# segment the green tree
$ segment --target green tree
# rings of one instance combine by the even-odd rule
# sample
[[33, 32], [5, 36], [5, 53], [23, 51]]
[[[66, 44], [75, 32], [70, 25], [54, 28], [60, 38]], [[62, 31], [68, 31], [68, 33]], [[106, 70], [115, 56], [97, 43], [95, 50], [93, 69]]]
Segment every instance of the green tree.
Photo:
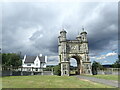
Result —
[[45, 66], [47, 67], [43, 69], [46, 71], [53, 71], [51, 70], [55, 67], [52, 65], [48, 66]]
[[19, 54], [13, 53], [2, 53], [2, 65], [5, 66], [12, 66], [10, 65], [15, 66], [21, 66], [22, 65], [22, 61]]
[[94, 61], [92, 65], [92, 73], [93, 75], [97, 75], [98, 71], [96, 70], [100, 69], [104, 69], [102, 65], [98, 62]]
[[60, 77], [61, 73], [61, 67], [60, 63], [54, 67], [54, 73], [55, 75], [59, 75]]
[[113, 68], [120, 68], [120, 55], [118, 55], [118, 57], [117, 61], [113, 64], [112, 65]]

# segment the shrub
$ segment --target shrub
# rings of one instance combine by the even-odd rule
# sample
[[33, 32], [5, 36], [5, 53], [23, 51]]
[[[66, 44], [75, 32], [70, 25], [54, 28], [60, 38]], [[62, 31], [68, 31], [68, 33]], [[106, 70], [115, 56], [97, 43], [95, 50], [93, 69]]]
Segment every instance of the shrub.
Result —
[[94, 61], [92, 65], [92, 73], [93, 75], [97, 75], [98, 72], [97, 69], [104, 69], [102, 65], [98, 62]]
[[54, 75], [59, 75], [60, 77], [61, 73], [61, 65], [59, 64], [55, 66], [54, 69]]

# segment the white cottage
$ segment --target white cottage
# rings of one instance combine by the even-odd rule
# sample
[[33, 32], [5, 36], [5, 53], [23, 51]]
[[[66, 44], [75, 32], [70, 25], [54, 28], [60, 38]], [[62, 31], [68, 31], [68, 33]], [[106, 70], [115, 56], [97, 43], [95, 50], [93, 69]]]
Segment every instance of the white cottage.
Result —
[[[27, 56], [25, 55], [23, 60], [22, 61], [22, 67], [27, 68], [36, 68], [36, 72], [37, 70], [37, 68], [46, 68], [47, 58], [47, 56], [42, 56], [42, 54], [38, 55], [40, 56]], [[26, 71], [26, 70], [25, 69], [25, 71]]]

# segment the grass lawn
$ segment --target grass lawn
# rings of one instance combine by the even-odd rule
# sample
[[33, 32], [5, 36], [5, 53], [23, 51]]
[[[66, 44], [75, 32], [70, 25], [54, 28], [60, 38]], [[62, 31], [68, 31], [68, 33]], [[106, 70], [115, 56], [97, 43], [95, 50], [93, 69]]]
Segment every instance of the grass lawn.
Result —
[[83, 75], [85, 76], [94, 77], [102, 79], [113, 80], [119, 81], [118, 80], [118, 75]]
[[2, 78], [0, 76], [0, 90], [2, 89]]
[[36, 75], [32, 76], [14, 76], [4, 77], [2, 78], [2, 82], [3, 88], [113, 88], [110, 86], [96, 83], [86, 80], [80, 79], [76, 77], [72, 76], [58, 76], [52, 75], [54, 76], [46, 75], [47, 76], [43, 75], [45, 76], [40, 75], [42, 76], [38, 75], [39, 76]]

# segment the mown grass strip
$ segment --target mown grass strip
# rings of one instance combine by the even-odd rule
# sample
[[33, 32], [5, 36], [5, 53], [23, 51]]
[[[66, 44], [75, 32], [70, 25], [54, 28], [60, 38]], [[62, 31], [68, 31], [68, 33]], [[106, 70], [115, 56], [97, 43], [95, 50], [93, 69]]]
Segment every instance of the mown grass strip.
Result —
[[96, 83], [89, 81], [76, 78], [78, 77], [69, 76], [71, 77], [65, 76], [54, 76], [56, 75], [51, 76], [47, 75], [49, 76], [45, 75], [47, 76], [39, 76], [36, 75], [32, 76], [15, 76], [3, 77], [2, 80], [3, 88], [113, 88], [110, 86], [104, 85], [102, 84]]

